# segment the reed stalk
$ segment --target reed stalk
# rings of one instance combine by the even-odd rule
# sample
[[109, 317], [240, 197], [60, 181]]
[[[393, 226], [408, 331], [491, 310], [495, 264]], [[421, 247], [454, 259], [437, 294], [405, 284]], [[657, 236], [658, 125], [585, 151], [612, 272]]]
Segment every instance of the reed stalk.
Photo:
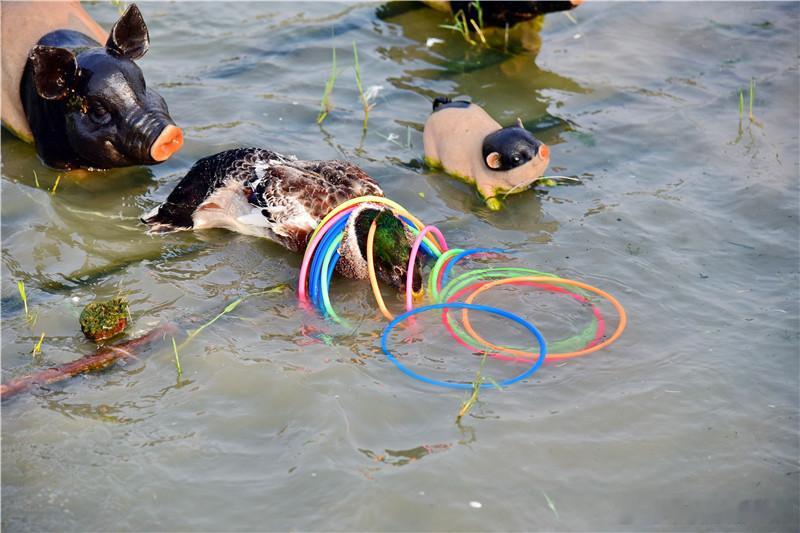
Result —
[[355, 41], [352, 42], [353, 48], [354, 66], [356, 83], [359, 94], [359, 98], [364, 110], [364, 117], [362, 125], [362, 131], [366, 132], [369, 117], [369, 113], [372, 106], [365, 95], [361, 79], [361, 74], [357, 48]]
[[181, 365], [177, 346], [174, 337], [171, 338], [174, 353], [176, 370], [177, 370], [177, 378], [179, 382], [182, 375], [182, 369]]
[[326, 83], [320, 105], [320, 111], [317, 120], [317, 124], [321, 124], [333, 108], [330, 98], [338, 74], [337, 69], [336, 50], [334, 46], [332, 49], [332, 63], [330, 75]]

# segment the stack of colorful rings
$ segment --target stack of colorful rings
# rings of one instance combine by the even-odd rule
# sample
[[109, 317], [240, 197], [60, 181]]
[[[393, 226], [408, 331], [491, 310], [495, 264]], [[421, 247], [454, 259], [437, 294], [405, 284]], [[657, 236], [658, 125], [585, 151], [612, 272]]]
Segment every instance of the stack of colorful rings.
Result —
[[[419, 234], [424, 228], [423, 224], [399, 204], [383, 197], [365, 196], [347, 201], [339, 205], [322, 220], [312, 234], [301, 264], [298, 294], [300, 301], [305, 304], [311, 303], [325, 316], [329, 317], [340, 323], [344, 322], [332, 307], [329, 294], [330, 282], [335, 266], [339, 259], [338, 249], [343, 237], [343, 233], [351, 213], [359, 205], [365, 203], [385, 205], [414, 233]], [[441, 247], [427, 238], [422, 238], [420, 245], [426, 253], [434, 257], [441, 255]], [[371, 264], [372, 252], [368, 250], [368, 260]], [[377, 280], [372, 287], [377, 290]]]
[[[553, 274], [525, 268], [496, 267], [468, 271], [449, 281], [449, 275], [456, 263], [469, 255], [486, 252], [485, 248], [459, 252], [451, 256], [444, 254], [434, 266], [429, 279], [429, 290], [439, 302], [449, 302], [462, 300], [471, 304], [477, 295], [491, 288], [501, 284], [525, 285], [552, 292], [564, 294], [583, 304], [591, 307], [593, 318], [590, 324], [575, 336], [550, 343], [549, 361], [581, 356], [598, 350], [605, 333], [606, 325], [599, 308], [586, 296], [590, 293], [598, 294], [608, 299], [620, 314], [620, 324], [612, 337], [611, 342], [617, 338], [625, 326], [624, 310], [613, 297], [599, 290], [579, 282], [559, 278]], [[493, 351], [492, 356], [503, 359], [527, 359], [536, 355], [510, 346], [505, 350], [485, 341], [475, 334], [468, 317], [468, 311], [462, 314], [464, 325], [462, 329], [449, 315], [443, 315], [443, 321], [447, 330], [459, 344], [475, 349], [504, 351], [515, 356], [509, 357]], [[563, 286], [579, 288], [575, 293], [568, 290]], [[607, 341], [602, 347], [609, 346]]]
[[[332, 307], [329, 294], [330, 280], [339, 257], [338, 251], [349, 216], [360, 203], [385, 204], [415, 236], [411, 249], [406, 280], [405, 313], [396, 317], [388, 310], [381, 295], [374, 268], [373, 245], [376, 226], [374, 220], [367, 237], [366, 251], [369, 276], [374, 296], [381, 312], [390, 321], [381, 338], [381, 347], [387, 358], [406, 374], [425, 383], [451, 388], [472, 388], [472, 384], [438, 380], [423, 376], [402, 364], [387, 348], [391, 331], [401, 323], [429, 310], [441, 310], [442, 324], [456, 342], [472, 352], [485, 353], [494, 358], [507, 361], [530, 363], [530, 367], [518, 376], [499, 382], [502, 387], [527, 378], [537, 370], [543, 362], [578, 357], [603, 349], [618, 339], [627, 325], [626, 313], [617, 300], [606, 292], [584, 283], [559, 277], [553, 274], [517, 267], [499, 267], [468, 270], [450, 280], [455, 265], [469, 256], [505, 254], [504, 250], [495, 248], [449, 249], [443, 234], [435, 226], [425, 226], [399, 204], [382, 197], [366, 196], [344, 202], [325, 217], [312, 235], [302, 262], [298, 291], [301, 302], [313, 304], [324, 315], [344, 324]], [[548, 350], [544, 338], [534, 326], [520, 317], [505, 310], [473, 303], [476, 297], [496, 287], [509, 285], [530, 287], [568, 296], [591, 309], [592, 321], [576, 335], [553, 342]], [[501, 346], [488, 341], [476, 331], [470, 320], [469, 311], [481, 311], [505, 318], [526, 328], [537, 340], [535, 349], [517, 346]], [[428, 256], [436, 259], [428, 279], [428, 293], [432, 304], [414, 308], [413, 279], [414, 266], [420, 247]], [[610, 337], [606, 338], [606, 321], [591, 297], [597, 295], [609, 301], [619, 315], [618, 325]], [[449, 308], [462, 310], [460, 323], [448, 312]]]

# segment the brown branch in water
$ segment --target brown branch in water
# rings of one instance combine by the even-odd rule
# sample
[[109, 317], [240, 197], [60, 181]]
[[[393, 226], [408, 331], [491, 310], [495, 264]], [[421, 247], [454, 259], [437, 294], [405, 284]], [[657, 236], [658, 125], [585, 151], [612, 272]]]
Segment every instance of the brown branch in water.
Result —
[[4, 400], [35, 387], [62, 381], [83, 374], [102, 371], [121, 359], [128, 360], [136, 357], [136, 351], [146, 348], [150, 343], [163, 338], [170, 333], [174, 333], [178, 329], [173, 323], [167, 323], [159, 326], [139, 337], [115, 345], [102, 347], [92, 354], [67, 363], [31, 374], [15, 378], [6, 383], [0, 385], [0, 400]]

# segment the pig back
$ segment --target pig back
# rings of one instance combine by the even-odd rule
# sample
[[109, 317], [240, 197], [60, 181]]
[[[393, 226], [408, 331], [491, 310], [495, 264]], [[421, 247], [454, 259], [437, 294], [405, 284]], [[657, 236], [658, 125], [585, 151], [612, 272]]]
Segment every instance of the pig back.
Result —
[[426, 121], [423, 133], [424, 154], [430, 164], [441, 165], [446, 171], [470, 182], [474, 182], [477, 174], [483, 167], [482, 144], [487, 135], [501, 128], [499, 124], [479, 106], [471, 104], [467, 107], [443, 107], [433, 112]]

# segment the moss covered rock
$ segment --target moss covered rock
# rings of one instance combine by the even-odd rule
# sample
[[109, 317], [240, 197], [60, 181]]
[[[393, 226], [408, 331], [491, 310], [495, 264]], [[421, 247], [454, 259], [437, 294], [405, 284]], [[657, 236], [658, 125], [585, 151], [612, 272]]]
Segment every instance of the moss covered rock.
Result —
[[127, 324], [127, 319], [129, 315], [128, 304], [123, 298], [116, 298], [105, 302], [94, 302], [87, 305], [83, 310], [80, 316], [80, 323], [81, 329], [86, 337], [95, 342], [111, 338], [123, 332]]

